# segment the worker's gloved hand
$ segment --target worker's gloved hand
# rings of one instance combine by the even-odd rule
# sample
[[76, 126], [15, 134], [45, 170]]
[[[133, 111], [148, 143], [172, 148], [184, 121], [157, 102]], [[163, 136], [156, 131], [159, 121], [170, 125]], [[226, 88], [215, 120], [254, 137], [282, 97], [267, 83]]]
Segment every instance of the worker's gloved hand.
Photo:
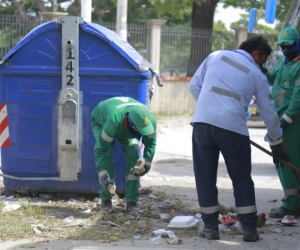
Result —
[[116, 188], [115, 184], [110, 178], [108, 174], [105, 174], [101, 175], [100, 173], [100, 183], [103, 189], [106, 193], [107, 194], [111, 196], [115, 195]]
[[143, 158], [139, 158], [136, 163], [136, 164], [132, 169], [131, 167], [131, 172], [136, 176], [141, 176], [145, 170], [144, 166], [145, 164], [145, 159]]
[[280, 139], [272, 143], [270, 143], [270, 147], [272, 151], [273, 156], [273, 160], [274, 164], [278, 163], [278, 158], [280, 158], [285, 161], [290, 162], [291, 162], [290, 156], [288, 154], [284, 146], [282, 138], [280, 138]]
[[147, 162], [145, 162], [144, 169], [145, 167], [145, 172], [141, 175], [144, 175], [148, 173], [150, 171], [151, 167], [151, 163]]
[[283, 128], [288, 126], [289, 124], [285, 119], [281, 118], [280, 121], [280, 127]]
[[283, 128], [287, 127], [289, 125], [293, 122], [293, 120], [285, 114], [284, 114], [280, 120], [280, 127]]
[[139, 158], [137, 161], [136, 165], [131, 169], [132, 173], [136, 176], [142, 176], [149, 172], [150, 168], [151, 168], [151, 164], [149, 162], [145, 162], [145, 159], [143, 158]]

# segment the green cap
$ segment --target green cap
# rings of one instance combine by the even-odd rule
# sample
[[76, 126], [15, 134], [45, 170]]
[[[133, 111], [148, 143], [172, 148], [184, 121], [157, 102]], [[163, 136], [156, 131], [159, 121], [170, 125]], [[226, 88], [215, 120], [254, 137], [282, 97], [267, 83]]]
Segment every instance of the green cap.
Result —
[[285, 27], [280, 33], [279, 38], [277, 44], [278, 45], [285, 43], [292, 45], [295, 41], [299, 39], [299, 35], [298, 31], [294, 28], [290, 27]]
[[142, 105], [137, 105], [133, 107], [132, 108], [129, 113], [129, 117], [130, 119], [134, 124], [139, 132], [143, 135], [149, 135], [154, 133], [154, 128], [150, 119], [150, 118], [152, 115], [150, 111], [146, 106]]

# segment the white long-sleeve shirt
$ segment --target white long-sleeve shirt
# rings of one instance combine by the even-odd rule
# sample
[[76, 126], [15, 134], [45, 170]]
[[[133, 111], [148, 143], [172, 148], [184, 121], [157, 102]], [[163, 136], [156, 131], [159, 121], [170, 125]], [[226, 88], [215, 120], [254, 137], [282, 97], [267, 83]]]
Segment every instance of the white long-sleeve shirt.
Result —
[[246, 112], [253, 95], [256, 95], [256, 102], [260, 112], [261, 117], [265, 123], [267, 129], [267, 133], [265, 140], [270, 142], [275, 141], [282, 136], [280, 124], [270, 92], [269, 85], [266, 77], [261, 71], [259, 66], [254, 60], [250, 54], [243, 50], [228, 51], [224, 50], [220, 51], [216, 51], [210, 54], [201, 65], [194, 75], [189, 85], [189, 89], [194, 98], [197, 102], [194, 114], [191, 123], [202, 122], [214, 125], [224, 129], [248, 136], [249, 134], [247, 126]]

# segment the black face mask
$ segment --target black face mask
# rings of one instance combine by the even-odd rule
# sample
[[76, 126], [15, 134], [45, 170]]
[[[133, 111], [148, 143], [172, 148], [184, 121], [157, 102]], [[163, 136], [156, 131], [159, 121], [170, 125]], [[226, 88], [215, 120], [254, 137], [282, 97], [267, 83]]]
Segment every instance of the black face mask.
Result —
[[283, 51], [284, 56], [290, 61], [291, 61], [295, 58], [297, 57], [298, 53], [297, 51], [287, 52], [288, 51]]
[[262, 73], [266, 75], [268, 71], [268, 69], [267, 68], [262, 65], [264, 64], [261, 64], [259, 65], [262, 72]]

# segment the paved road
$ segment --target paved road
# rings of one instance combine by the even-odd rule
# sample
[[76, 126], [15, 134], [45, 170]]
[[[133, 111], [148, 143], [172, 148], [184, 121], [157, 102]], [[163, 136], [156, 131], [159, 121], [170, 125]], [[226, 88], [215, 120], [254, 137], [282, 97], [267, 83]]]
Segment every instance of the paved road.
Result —
[[[142, 185], [147, 185], [176, 194], [180, 198], [189, 202], [191, 206], [198, 207], [192, 164], [192, 154], [191, 137], [192, 129], [187, 118], [179, 118], [168, 121], [160, 122], [158, 128], [157, 151], [152, 170], [142, 180]], [[299, 228], [281, 227], [282, 233], [273, 232], [269, 231], [273, 224], [269, 224], [269, 228], [263, 229], [261, 235], [262, 239], [256, 243], [248, 243], [242, 242], [240, 234], [236, 236], [222, 235], [222, 240], [212, 242], [201, 238], [185, 240], [182, 245], [171, 245], [164, 243], [160, 245], [151, 245], [149, 240], [124, 240], [114, 243], [108, 244], [104, 244], [99, 241], [66, 241], [68, 240], [46, 242], [34, 247], [37, 249], [52, 249], [89, 250], [116, 249], [123, 250], [136, 249], [149, 250], [154, 248], [158, 250], [167, 249], [207, 249], [220, 250], [243, 249], [271, 249], [269, 250], [287, 249], [300, 250], [299, 237]], [[258, 149], [252, 146], [252, 154], [253, 170], [252, 175], [255, 183], [258, 212], [264, 212], [267, 214], [270, 209], [275, 206], [280, 206], [280, 199], [283, 194], [282, 189], [272, 162], [272, 158]], [[228, 206], [234, 205], [232, 185], [225, 166], [224, 161], [221, 156], [218, 175], [219, 201]], [[269, 145], [263, 139], [266, 132], [266, 128], [259, 126], [250, 127], [250, 138], [254, 141], [269, 150]], [[23, 244], [22, 241], [16, 241], [0, 243], [0, 249], [15, 250], [23, 249], [27, 242], [25, 239]], [[274, 223], [276, 220], [268, 218], [267, 223]], [[274, 199], [278, 202], [269, 202]]]

